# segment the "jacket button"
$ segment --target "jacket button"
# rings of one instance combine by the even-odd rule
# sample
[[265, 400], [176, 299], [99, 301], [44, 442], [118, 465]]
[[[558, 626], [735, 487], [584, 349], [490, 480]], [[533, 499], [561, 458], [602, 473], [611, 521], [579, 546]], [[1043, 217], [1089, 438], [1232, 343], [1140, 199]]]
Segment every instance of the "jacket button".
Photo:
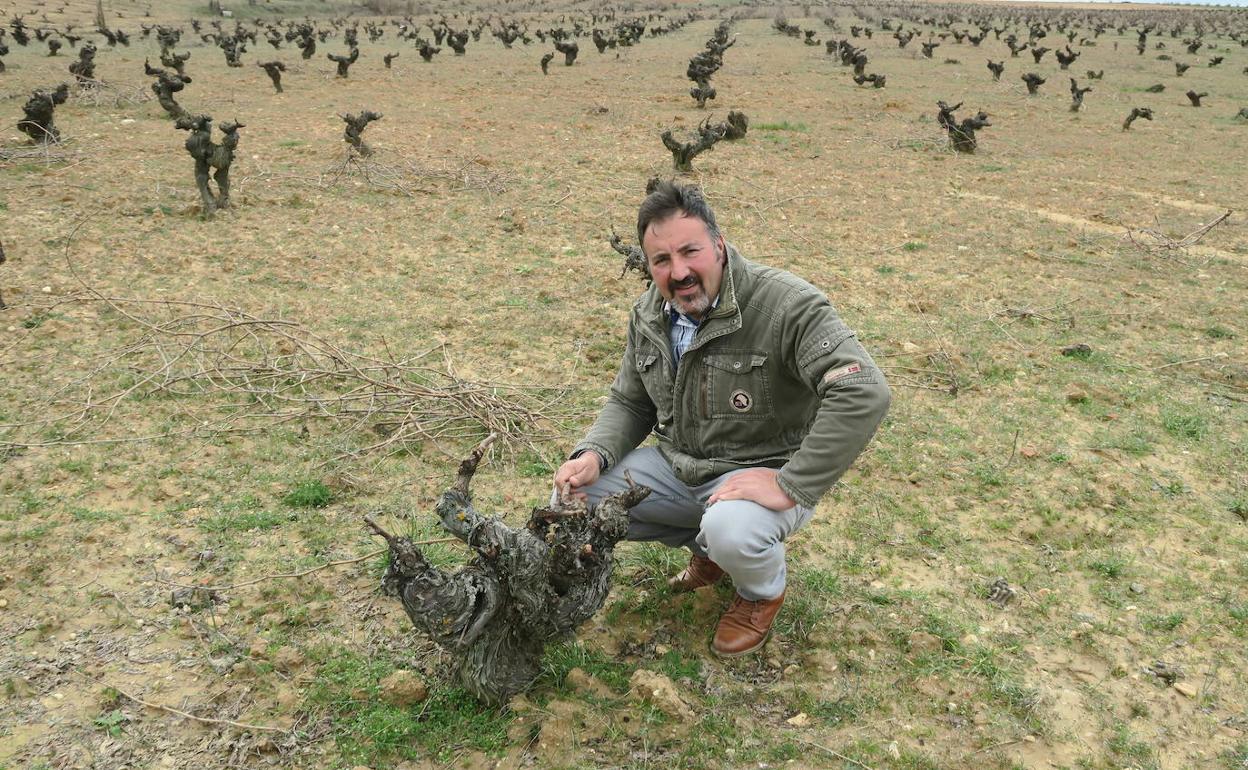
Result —
[[734, 362], [733, 367], [735, 369], [740, 369], [742, 365], [740, 361], [736, 361], [738, 362]]

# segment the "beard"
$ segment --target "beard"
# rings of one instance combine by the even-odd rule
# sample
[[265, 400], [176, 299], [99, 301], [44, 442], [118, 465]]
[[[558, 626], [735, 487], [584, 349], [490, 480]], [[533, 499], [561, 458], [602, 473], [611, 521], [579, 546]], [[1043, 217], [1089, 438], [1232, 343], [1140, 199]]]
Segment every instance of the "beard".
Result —
[[[699, 278], [691, 276], [683, 282], [669, 282], [668, 287], [672, 298], [672, 302], [679, 312], [700, 321], [711, 308], [712, 300], [705, 290]], [[693, 295], [685, 297], [677, 295], [677, 288], [688, 288], [695, 285], [698, 289]]]

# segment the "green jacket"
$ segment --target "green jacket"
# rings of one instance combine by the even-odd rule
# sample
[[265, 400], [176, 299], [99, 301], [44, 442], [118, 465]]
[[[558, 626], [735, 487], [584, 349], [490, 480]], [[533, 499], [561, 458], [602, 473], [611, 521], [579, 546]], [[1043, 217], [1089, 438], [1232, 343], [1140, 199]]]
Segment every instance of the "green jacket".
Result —
[[750, 467], [780, 468], [779, 485], [797, 504], [813, 508], [821, 496], [842, 476], [869, 441], [887, 411], [891, 394], [879, 369], [819, 289], [787, 272], [746, 261], [731, 245], [717, 305], [705, 318], [678, 367], [674, 367], [669, 334], [670, 315], [657, 288], [652, 285], [633, 305], [623, 361], [607, 401], [585, 439], [573, 451], [595, 450], [611, 468], [653, 431], [677, 478], [694, 487], [732, 470]]

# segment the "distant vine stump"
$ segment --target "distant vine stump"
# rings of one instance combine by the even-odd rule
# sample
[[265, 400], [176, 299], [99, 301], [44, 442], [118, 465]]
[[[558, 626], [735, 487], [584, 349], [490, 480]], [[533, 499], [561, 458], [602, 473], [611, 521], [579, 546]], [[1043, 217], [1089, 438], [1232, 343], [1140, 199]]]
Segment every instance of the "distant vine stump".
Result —
[[430, 63], [435, 54], [440, 53], [441, 49], [440, 47], [431, 46], [426, 42], [421, 44], [418, 50], [419, 54], [426, 63]]
[[648, 262], [640, 246], [625, 244], [613, 227], [609, 243], [612, 249], [624, 257], [624, 264], [619, 277], [622, 278], [631, 270], [638, 272], [641, 277], [647, 281], [651, 279]]
[[394, 59], [398, 58], [400, 54], [397, 52], [393, 53], [388, 53], [383, 56], [384, 65], [387, 70], [392, 69], [392, 63]]
[[855, 83], [861, 86], [869, 83], [872, 87], [877, 89], [884, 88], [886, 84], [886, 75], [871, 73], [873, 74], [854, 75], [853, 79]]
[[715, 99], [717, 93], [715, 88], [706, 81], [700, 81], [694, 88], [690, 89], [690, 96], [696, 101], [698, 108], [705, 108], [707, 101]]
[[717, 142], [724, 138], [724, 129], [722, 125], [711, 126], [708, 118], [699, 125], [696, 137], [690, 141], [680, 142], [674, 138], [671, 130], [666, 130], [660, 135], [664, 146], [672, 153], [674, 168], [679, 172], [692, 172], [692, 159], [705, 151], [712, 149]]
[[548, 68], [549, 64], [556, 54], [553, 52], [543, 55], [540, 63], [543, 74], [548, 76]]
[[283, 88], [281, 82], [281, 74], [286, 71], [284, 63], [277, 61], [272, 61], [261, 63], [257, 65], [264, 69], [271, 80], [275, 89], [276, 93], [283, 93]]
[[1047, 82], [1046, 79], [1035, 73], [1027, 73], [1020, 77], [1024, 82], [1027, 88], [1029, 95], [1037, 95], [1039, 86]]
[[730, 111], [727, 117], [723, 139], [733, 141], [744, 138], [748, 131], [748, 118], [743, 112], [737, 111]]
[[372, 154], [372, 150], [362, 139], [362, 135], [369, 123], [383, 118], [382, 114], [366, 110], [357, 115], [348, 114], [339, 116], [346, 124], [344, 131], [344, 140], [362, 157], [367, 157]]
[[1236, 114], [1235, 119], [1244, 121], [1248, 121], [1248, 107], [1244, 107]]
[[191, 78], [187, 76], [172, 75], [164, 70], [151, 67], [147, 60], [145, 60], [145, 74], [157, 77], [157, 81], [151, 85], [151, 89], [155, 93], [162, 108], [175, 120], [188, 116], [190, 114], [174, 99], [174, 94], [184, 89], [186, 84], [191, 82]]
[[[205, 115], [188, 116], [178, 119], [175, 125], [179, 129], [191, 132], [184, 146], [195, 161], [195, 173], [196, 183], [202, 199], [204, 216], [211, 216], [217, 208], [229, 208], [229, 172], [238, 142], [238, 129], [244, 127], [242, 123], [232, 122], [223, 123], [220, 127], [224, 135], [221, 145], [212, 142], [212, 117]], [[218, 187], [218, 194], [214, 200], [209, 185], [209, 173], [211, 169], [217, 169], [213, 175]]]
[[444, 529], [464, 541], [473, 552], [471, 562], [454, 573], [435, 568], [409, 538], [391, 535], [370, 518], [364, 520], [389, 546], [390, 564], [382, 580], [383, 593], [398, 597], [412, 623], [452, 654], [455, 674], [461, 686], [488, 704], [502, 704], [532, 685], [540, 673], [544, 646], [568, 637], [606, 603], [614, 561], [614, 546], [626, 536], [630, 509], [651, 493], [649, 488], [631, 484], [627, 490], [605, 498], [591, 511], [578, 502], [534, 509], [526, 525], [515, 530], [496, 518], [481, 515], [472, 504], [469, 487], [490, 438], [461, 463], [455, 483], [441, 496], [436, 509]]
[[994, 82], [999, 81], [1000, 77], [1004, 70], [1004, 62], [994, 62], [989, 59], [987, 63], [987, 67], [990, 71], [992, 73]]
[[94, 83], [94, 58], [97, 52], [96, 48], [92, 43], [88, 43], [79, 50], [79, 58], [70, 64], [68, 68], [70, 73], [75, 77], [76, 81], [81, 88], [90, 88]]
[[359, 48], [352, 48], [350, 54], [346, 56], [331, 54], [327, 54], [328, 59], [335, 62], [337, 66], [336, 72], [336, 76], [340, 78], [348, 78], [349, 67], [359, 59]]
[[1070, 107], [1070, 112], [1078, 112], [1083, 106], [1084, 96], [1093, 90], [1092, 87], [1082, 88], [1078, 87], [1077, 82], [1074, 78], [1070, 78], [1070, 89], [1072, 97], [1072, 103]]
[[565, 66], [572, 66], [577, 58], [579, 51], [579, 45], [574, 41], [555, 41], [554, 45], [557, 51], [565, 55]]
[[956, 119], [954, 112], [962, 106], [963, 101], [951, 106], [941, 100], [937, 102], [938, 110], [938, 114], [937, 118], [938, 124], [942, 129], [949, 130], [956, 125]]
[[1155, 84], [1144, 89], [1143, 88], [1144, 92], [1149, 93], [1162, 93], [1165, 89], [1165, 84]]
[[1201, 100], [1209, 95], [1207, 92], [1202, 92], [1198, 93], [1193, 90], [1189, 90], [1186, 95], [1193, 107], [1201, 107]]
[[54, 123], [54, 108], [66, 102], [69, 90], [68, 84], [62, 84], [53, 90], [37, 89], [23, 106], [24, 118], [17, 123], [17, 128], [31, 138], [35, 144], [44, 144], [60, 141], [60, 134]]
[[948, 132], [953, 148], [959, 153], [973, 154], [977, 148], [976, 131], [992, 125], [989, 121], [987, 113], [980, 111], [976, 116], [962, 120], [957, 126], [949, 128]]
[[1153, 113], [1151, 108], [1134, 107], [1123, 123], [1122, 130], [1126, 131], [1130, 129], [1131, 125], [1136, 119], [1141, 118], [1149, 121], [1153, 121]]

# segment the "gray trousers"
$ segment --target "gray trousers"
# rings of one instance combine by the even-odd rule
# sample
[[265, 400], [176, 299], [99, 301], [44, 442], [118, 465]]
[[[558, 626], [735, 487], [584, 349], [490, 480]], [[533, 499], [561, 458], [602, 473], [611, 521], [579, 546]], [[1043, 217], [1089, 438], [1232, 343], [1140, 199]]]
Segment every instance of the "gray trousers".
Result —
[[686, 547], [695, 554], [709, 557], [730, 575], [737, 591], [743, 598], [753, 601], [774, 599], [785, 591], [786, 573], [784, 540], [810, 520], [813, 511], [799, 505], [784, 511], [776, 511], [753, 502], [740, 500], [722, 501], [706, 508], [706, 501], [724, 480], [741, 471], [733, 471], [697, 487], [689, 487], [677, 478], [657, 448], [645, 447], [634, 450], [584, 491], [593, 506], [603, 497], [627, 488], [624, 471], [629, 473], [635, 483], [650, 487], [654, 492], [631, 510], [627, 539], [637, 541], [657, 541], [672, 547]]

